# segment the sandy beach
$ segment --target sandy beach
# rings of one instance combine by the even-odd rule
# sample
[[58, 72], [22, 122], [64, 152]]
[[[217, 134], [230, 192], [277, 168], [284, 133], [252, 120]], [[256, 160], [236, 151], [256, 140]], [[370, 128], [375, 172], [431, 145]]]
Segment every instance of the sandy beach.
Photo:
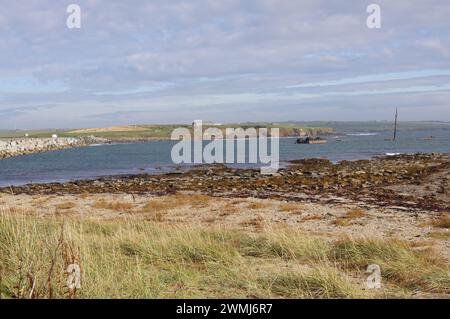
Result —
[[[68, 236], [76, 252], [71, 258], [89, 264], [97, 242], [103, 242], [103, 250], [112, 250], [114, 256], [127, 247], [118, 264], [136, 259], [138, 267], [152, 266], [161, 271], [168, 265], [148, 261], [145, 256], [155, 248], [143, 248], [156, 233], [163, 232], [162, 236], [171, 236], [170, 244], [157, 253], [165, 256], [178, 247], [177, 241], [185, 242], [202, 235], [212, 236], [214, 243], [200, 239], [187, 247], [189, 254], [207, 254], [188, 261], [187, 267], [200, 267], [197, 275], [204, 277], [214, 264], [209, 261], [214, 251], [203, 252], [204, 245], [217, 244], [216, 240], [235, 249], [236, 257], [223, 257], [224, 271], [229, 274], [232, 269], [224, 266], [236, 258], [252, 273], [272, 276], [273, 267], [286, 267], [288, 280], [309, 280], [309, 271], [321, 271], [323, 262], [309, 257], [305, 261], [303, 254], [295, 251], [312, 240], [319, 243], [312, 254], [324, 255], [327, 280], [314, 289], [298, 287], [270, 289], [257, 283], [262, 279], [250, 278], [245, 287], [215, 290], [214, 285], [208, 287], [203, 295], [192, 278], [183, 284], [180, 278], [147, 293], [144, 288], [133, 292], [123, 285], [116, 290], [121, 292], [117, 297], [135, 296], [168, 297], [214, 296], [271, 297], [410, 297], [425, 298], [448, 297], [450, 293], [449, 267], [450, 255], [449, 177], [450, 163], [448, 155], [438, 154], [417, 154], [381, 157], [376, 159], [332, 164], [325, 160], [314, 159], [293, 161], [290, 166], [271, 176], [261, 175], [255, 169], [233, 169], [218, 165], [197, 167], [189, 171], [155, 175], [142, 174], [63, 183], [35, 184], [0, 189], [0, 204], [3, 222], [8, 221], [17, 227], [23, 223], [35, 223], [17, 230], [17, 235], [26, 230], [49, 229], [58, 244], [58, 228], [62, 227], [60, 238]], [[384, 289], [372, 291], [364, 288], [364, 270], [370, 262], [380, 263], [387, 272]], [[249, 238], [264, 241], [264, 245], [250, 248], [260, 261], [241, 252], [241, 246]], [[91, 286], [79, 296], [104, 296], [106, 286], [97, 291]], [[352, 247], [344, 259], [337, 259], [333, 252], [343, 245]], [[101, 266], [92, 264], [86, 268], [86, 277], [99, 276], [105, 280], [104, 275], [90, 268]], [[342, 277], [336, 287], [330, 288], [330, 275]], [[282, 252], [262, 253], [272, 245], [280, 245]], [[211, 280], [226, 280], [221, 275], [213, 276]], [[87, 232], [96, 238], [87, 240]], [[30, 239], [41, 234], [32, 232]], [[298, 257], [282, 257], [287, 253]], [[291, 276], [299, 276], [304, 279], [292, 279]], [[321, 277], [314, 273], [314, 281]], [[62, 265], [70, 261], [62, 259]], [[116, 229], [110, 234], [109, 227]], [[44, 286], [42, 294], [48, 293]]]

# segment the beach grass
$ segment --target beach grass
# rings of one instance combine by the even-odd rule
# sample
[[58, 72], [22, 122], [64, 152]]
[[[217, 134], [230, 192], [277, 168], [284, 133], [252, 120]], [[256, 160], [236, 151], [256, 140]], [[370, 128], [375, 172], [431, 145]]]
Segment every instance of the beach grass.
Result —
[[[450, 294], [450, 274], [448, 265], [430, 250], [418, 250], [403, 241], [345, 238], [335, 241], [329, 241], [290, 229], [265, 227], [255, 233], [238, 230], [192, 225], [172, 225], [130, 218], [106, 220], [52, 217], [42, 218], [31, 216], [16, 210], [0, 213], [0, 294], [2, 298], [204, 298], [209, 297], [226, 298], [362, 298], [400, 296], [410, 296], [414, 293]], [[370, 291], [365, 285], [367, 266], [373, 263], [380, 265], [382, 271], [383, 289]], [[67, 269], [70, 264], [79, 265], [81, 272], [81, 289], [69, 289], [67, 285], [68, 276]]]
[[431, 223], [434, 227], [446, 229], [450, 229], [450, 215], [448, 212], [444, 212], [446, 213], [443, 213], [432, 221]]

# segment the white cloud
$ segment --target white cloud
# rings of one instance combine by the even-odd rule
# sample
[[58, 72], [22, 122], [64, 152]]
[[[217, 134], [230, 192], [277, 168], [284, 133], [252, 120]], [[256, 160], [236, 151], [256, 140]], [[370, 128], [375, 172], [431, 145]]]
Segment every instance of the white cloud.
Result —
[[[206, 116], [212, 119], [216, 113], [223, 117], [226, 110], [235, 110], [229, 116], [238, 120], [249, 108], [256, 117], [259, 104], [263, 115], [269, 117], [287, 113], [298, 98], [302, 103], [297, 108], [308, 109], [307, 104], [329, 109], [321, 116], [356, 116], [353, 108], [344, 106], [339, 92], [376, 92], [387, 104], [398, 103], [405, 98], [406, 88], [426, 88], [421, 94], [431, 97], [441, 94], [435, 90], [449, 82], [436, 74], [424, 80], [418, 77], [391, 78], [389, 74], [407, 74], [447, 68], [450, 46], [450, 6], [447, 0], [432, 0], [425, 2], [402, 0], [393, 1], [379, 0], [383, 22], [380, 30], [369, 30], [366, 26], [366, 2], [313, 0], [296, 1], [288, 0], [222, 0], [162, 1], [77, 0], [82, 10], [82, 30], [70, 31], [65, 26], [66, 4], [47, 0], [16, 0], [3, 3], [0, 13], [0, 79], [29, 77], [36, 87], [30, 93], [26, 89], [10, 91], [11, 83], [0, 82], [0, 111], [16, 107], [21, 116], [15, 118], [24, 125], [48, 126], [67, 122], [63, 115], [72, 114], [71, 124], [83, 126], [91, 114], [117, 114], [117, 121], [125, 114], [140, 114], [142, 120], [154, 121], [156, 117], [138, 111], [165, 108], [160, 114], [167, 121], [175, 121], [180, 115], [180, 104], [185, 117], [202, 105], [210, 103]], [[40, 109], [38, 118], [29, 107], [34, 104], [53, 104], [62, 111]], [[346, 94], [347, 105], [360, 108], [356, 103], [360, 98]], [[338, 83], [344, 79], [354, 79], [338, 88], [317, 84]], [[89, 105], [67, 114], [68, 105]], [[58, 83], [67, 92], [51, 91], [52, 83]], [[441, 100], [430, 98], [430, 103], [436, 103], [437, 111], [444, 108]], [[440, 119], [450, 120], [448, 111], [434, 114]], [[413, 109], [411, 116], [421, 117], [420, 107]], [[295, 92], [286, 91], [285, 87], [300, 84]], [[0, 125], [10, 125], [10, 118], [0, 118]], [[376, 73], [380, 80], [362, 81]], [[411, 101], [412, 105], [425, 105], [416, 99]], [[369, 102], [363, 107], [372, 108]]]

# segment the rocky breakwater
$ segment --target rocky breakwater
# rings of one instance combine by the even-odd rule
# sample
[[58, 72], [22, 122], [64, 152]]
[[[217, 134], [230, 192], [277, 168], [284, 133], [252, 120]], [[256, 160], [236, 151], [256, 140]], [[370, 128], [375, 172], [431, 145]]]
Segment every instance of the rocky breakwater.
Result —
[[67, 137], [45, 138], [19, 138], [0, 140], [0, 159], [16, 156], [51, 151], [69, 148], [87, 146], [93, 144], [101, 144], [110, 143], [107, 139], [90, 136], [85, 137]]

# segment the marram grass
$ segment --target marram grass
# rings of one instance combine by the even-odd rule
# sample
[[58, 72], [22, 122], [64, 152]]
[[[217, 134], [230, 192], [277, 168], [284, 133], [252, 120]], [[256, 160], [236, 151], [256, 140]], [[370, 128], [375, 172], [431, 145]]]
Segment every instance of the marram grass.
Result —
[[[160, 223], [129, 219], [111, 221], [67, 218], [40, 218], [9, 211], [0, 214], [0, 294], [2, 298], [240, 298], [337, 298], [406, 297], [418, 292], [436, 294], [450, 294], [450, 272], [447, 264], [428, 251], [417, 251], [404, 242], [384, 240], [346, 238], [338, 241], [327, 241], [284, 228], [265, 228], [257, 233], [198, 226], [179, 225], [173, 226]], [[365, 269], [370, 262], [381, 265], [383, 289], [378, 290], [368, 290], [365, 285]], [[69, 289], [67, 285], [68, 274], [66, 270], [69, 264], [79, 265], [81, 272], [81, 289]]]

